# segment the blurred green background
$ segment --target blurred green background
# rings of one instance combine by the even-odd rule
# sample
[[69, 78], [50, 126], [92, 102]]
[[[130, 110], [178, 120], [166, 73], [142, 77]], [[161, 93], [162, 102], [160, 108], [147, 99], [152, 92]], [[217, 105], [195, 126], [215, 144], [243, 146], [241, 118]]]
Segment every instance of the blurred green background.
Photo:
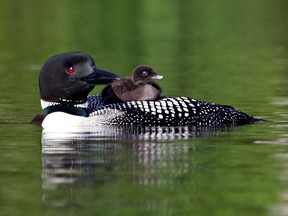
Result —
[[[285, 189], [285, 168], [287, 164], [287, 116], [288, 94], [287, 90], [288, 42], [288, 2], [284, 0], [219, 1], [209, 0], [138, 0], [110, 1], [92, 0], [81, 1], [71, 0], [20, 0], [0, 0], [0, 155], [0, 215], [173, 215], [254, 215], [285, 214], [286, 200], [280, 196]], [[165, 77], [159, 83], [163, 90], [163, 95], [184, 96], [207, 101], [231, 105], [249, 114], [264, 117], [267, 123], [243, 127], [228, 133], [217, 133], [210, 137], [203, 138], [156, 142], [155, 159], [148, 158], [146, 163], [135, 156], [135, 152], [150, 155], [155, 143], [148, 142], [140, 143], [137, 150], [131, 147], [135, 141], [120, 140], [124, 147], [114, 152], [99, 150], [87, 155], [94, 158], [91, 163], [95, 166], [104, 167], [105, 172], [92, 168], [92, 183], [75, 186], [71, 184], [50, 189], [45, 188], [47, 166], [43, 164], [46, 157], [41, 151], [41, 128], [28, 123], [34, 115], [41, 112], [38, 85], [38, 73], [45, 60], [53, 55], [69, 51], [83, 51], [93, 56], [98, 67], [114, 72], [122, 76], [129, 76], [138, 64], [148, 64]], [[159, 183], [139, 183], [147, 178]], [[112, 158], [118, 156], [119, 161], [106, 158], [111, 152]], [[99, 93], [103, 86], [94, 88], [93, 93]], [[117, 148], [117, 141], [112, 141], [112, 149]], [[53, 197], [46, 204], [46, 194]], [[83, 164], [80, 168], [79, 176], [83, 175]], [[90, 146], [99, 142], [89, 140]], [[52, 161], [56, 158], [47, 157]]]
[[[150, 0], [140, 1], [127, 0], [123, 2], [98, 0], [81, 2], [77, 1], [35, 1], [31, 0], [16, 2], [2, 0], [0, 10], [1, 18], [0, 22], [1, 32], [0, 36], [1, 50], [0, 58], [1, 70], [1, 82], [0, 93], [1, 103], [12, 103], [8, 98], [9, 92], [17, 102], [36, 103], [37, 96], [37, 77], [39, 69], [45, 60], [55, 54], [68, 51], [82, 51], [91, 54], [95, 59], [97, 66], [110, 70], [124, 76], [129, 76], [137, 64], [147, 64], [152, 66], [165, 78], [158, 83], [163, 87], [164, 95], [183, 95], [220, 103], [229, 103], [241, 108], [241, 101], [245, 99], [245, 104], [254, 105], [255, 101], [267, 104], [267, 96], [282, 94], [281, 90], [277, 90], [278, 82], [284, 77], [287, 64], [287, 18], [286, 9], [287, 5], [286, 1], [255, 0], [243, 3], [242, 1], [226, 1], [216, 2], [211, 0], [199, 1], [180, 0], [154, 1]], [[262, 110], [252, 110], [256, 114]], [[99, 91], [101, 87], [96, 89], [95, 93]]]

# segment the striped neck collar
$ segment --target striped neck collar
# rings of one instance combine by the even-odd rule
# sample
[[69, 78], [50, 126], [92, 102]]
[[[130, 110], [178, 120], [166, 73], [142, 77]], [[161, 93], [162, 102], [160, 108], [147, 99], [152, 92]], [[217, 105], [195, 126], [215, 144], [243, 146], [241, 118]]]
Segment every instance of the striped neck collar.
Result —
[[88, 102], [86, 101], [85, 103], [77, 104], [66, 103], [54, 102], [45, 101], [41, 99], [41, 106], [44, 111], [45, 115], [47, 115], [51, 113], [59, 111], [62, 112], [68, 113], [74, 115], [86, 117], [90, 116], [89, 115], [87, 108], [88, 106]]

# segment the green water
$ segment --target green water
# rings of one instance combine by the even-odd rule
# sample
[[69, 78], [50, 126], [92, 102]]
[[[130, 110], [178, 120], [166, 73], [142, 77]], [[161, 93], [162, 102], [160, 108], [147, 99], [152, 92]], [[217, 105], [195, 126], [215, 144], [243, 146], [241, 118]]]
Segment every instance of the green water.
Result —
[[[0, 144], [0, 215], [196, 215], [287, 215], [287, 190], [288, 140], [287, 136], [288, 76], [288, 16], [287, 12], [288, 2], [284, 1], [254, 0], [246, 2], [225, 0], [216, 2], [211, 0], [196, 1], [180, 0], [113, 1], [87, 0], [38, 1], [32, 0], [14, 1], [2, 0], [0, 4]], [[40, 112], [38, 84], [37, 78], [39, 70], [44, 61], [52, 55], [68, 51], [83, 51], [92, 55], [99, 67], [127, 77], [138, 64], [152, 65], [158, 73], [165, 77], [159, 82], [165, 95], [180, 95], [217, 103], [231, 105], [247, 113], [267, 119], [265, 123], [240, 127], [230, 131], [156, 138], [155, 133], [149, 134], [149, 139], [137, 136], [112, 137], [79, 135], [68, 138], [45, 139], [41, 127], [29, 124], [32, 117]], [[102, 87], [96, 87], [93, 93], [99, 92]]]

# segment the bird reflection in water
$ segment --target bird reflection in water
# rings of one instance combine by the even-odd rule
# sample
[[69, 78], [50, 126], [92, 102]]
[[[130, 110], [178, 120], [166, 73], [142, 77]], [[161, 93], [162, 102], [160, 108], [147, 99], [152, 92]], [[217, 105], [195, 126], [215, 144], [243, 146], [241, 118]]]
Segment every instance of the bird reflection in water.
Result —
[[175, 173], [181, 174], [188, 172], [190, 163], [188, 152], [195, 152], [197, 147], [186, 140], [189, 138], [203, 136], [214, 136], [218, 133], [208, 130], [196, 131], [186, 127], [176, 128], [144, 128], [140, 127], [128, 128], [122, 128], [109, 126], [93, 127], [90, 131], [71, 133], [50, 133], [43, 131], [41, 143], [42, 145], [42, 180], [43, 194], [42, 201], [45, 206], [54, 207], [74, 207], [79, 205], [74, 196], [79, 189], [91, 189], [121, 180], [127, 181], [127, 184], [152, 185], [161, 185], [166, 184], [169, 179], [164, 177], [167, 169], [171, 170]]

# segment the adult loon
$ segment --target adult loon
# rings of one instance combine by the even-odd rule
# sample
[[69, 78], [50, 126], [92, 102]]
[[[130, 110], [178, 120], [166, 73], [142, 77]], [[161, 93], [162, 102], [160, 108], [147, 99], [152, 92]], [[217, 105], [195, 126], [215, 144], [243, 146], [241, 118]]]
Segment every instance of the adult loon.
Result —
[[116, 75], [96, 68], [94, 61], [90, 55], [79, 52], [70, 52], [57, 55], [52, 57], [45, 62], [39, 74], [39, 84], [41, 100], [41, 106], [46, 116], [42, 124], [42, 128], [51, 128], [56, 127], [60, 128], [68, 126], [102, 125], [133, 126], [182, 126], [205, 127], [218, 127], [235, 126], [254, 123], [261, 120], [250, 116], [230, 106], [211, 103], [183, 97], [164, 97], [156, 101], [134, 101], [122, 103], [105, 104], [100, 94], [88, 96], [88, 94], [96, 84], [107, 84], [120, 78]]
[[130, 77], [117, 80], [108, 85], [102, 90], [101, 95], [104, 102], [108, 104], [111, 103], [118, 103], [131, 101], [135, 101], [154, 100], [160, 99], [161, 89], [155, 82], [156, 80], [164, 78], [162, 76], [157, 74], [152, 67], [145, 65], [140, 65], [135, 68], [131, 79]]
[[42, 67], [39, 76], [39, 84], [41, 100], [41, 106], [44, 111], [45, 115], [59, 111], [79, 116], [89, 117], [89, 113], [87, 109], [88, 104], [87, 99], [88, 93], [98, 84], [106, 84], [110, 83], [114, 80], [119, 78], [117, 75], [100, 69], [96, 69], [94, 61], [90, 56], [79, 52], [74, 52], [70, 53], [65, 53], [54, 56], [47, 60]]

